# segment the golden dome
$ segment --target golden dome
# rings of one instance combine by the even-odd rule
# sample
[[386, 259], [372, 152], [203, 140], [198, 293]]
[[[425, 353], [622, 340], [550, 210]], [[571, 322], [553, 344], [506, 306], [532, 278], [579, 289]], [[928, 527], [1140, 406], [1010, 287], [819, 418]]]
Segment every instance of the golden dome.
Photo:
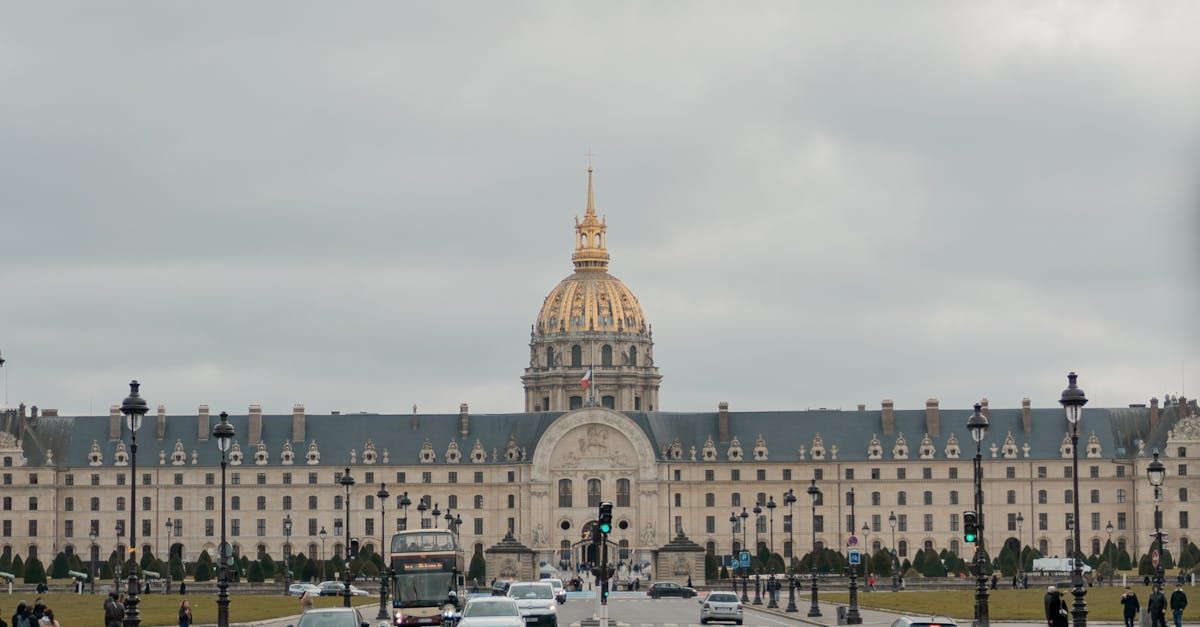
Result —
[[634, 294], [618, 279], [607, 272], [609, 257], [606, 247], [606, 222], [597, 217], [592, 177], [592, 167], [588, 165], [587, 204], [583, 220], [576, 219], [575, 252], [571, 255], [576, 271], [559, 283], [546, 298], [539, 313], [534, 331], [537, 335], [592, 331], [642, 334], [648, 331], [643, 312]]

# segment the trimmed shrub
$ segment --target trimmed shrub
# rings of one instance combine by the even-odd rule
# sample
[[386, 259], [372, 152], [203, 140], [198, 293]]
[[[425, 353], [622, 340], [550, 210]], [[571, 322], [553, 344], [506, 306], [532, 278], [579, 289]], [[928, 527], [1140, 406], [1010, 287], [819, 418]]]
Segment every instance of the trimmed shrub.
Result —
[[24, 566], [23, 582], [31, 584], [41, 583], [46, 580], [46, 574], [43, 565], [37, 557], [30, 557]]

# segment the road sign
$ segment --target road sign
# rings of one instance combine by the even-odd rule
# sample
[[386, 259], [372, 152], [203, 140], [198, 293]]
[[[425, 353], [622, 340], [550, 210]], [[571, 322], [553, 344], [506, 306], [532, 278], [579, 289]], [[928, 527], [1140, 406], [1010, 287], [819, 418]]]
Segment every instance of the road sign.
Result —
[[1151, 554], [1152, 562], [1153, 566], [1158, 567], [1160, 562], [1160, 555], [1158, 549], [1152, 549]]
[[861, 552], [857, 549], [853, 549], [849, 551], [849, 565], [856, 566], [861, 564]]
[[848, 538], [847, 542], [849, 546], [854, 547], [852, 546], [857, 546], [858, 542], [858, 540], [856, 536], [852, 535]]
[[740, 567], [747, 569], [750, 567], [750, 553], [747, 551], [741, 551], [739, 557], [740, 563]]

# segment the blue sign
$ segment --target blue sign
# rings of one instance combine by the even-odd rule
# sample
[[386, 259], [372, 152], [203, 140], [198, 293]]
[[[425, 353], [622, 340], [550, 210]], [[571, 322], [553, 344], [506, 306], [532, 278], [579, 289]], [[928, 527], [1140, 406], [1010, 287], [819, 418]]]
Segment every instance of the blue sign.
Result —
[[750, 553], [747, 551], [742, 551], [739, 556], [740, 560], [740, 567], [746, 569], [750, 569]]
[[856, 566], [861, 564], [861, 552], [857, 549], [853, 549], [849, 551], [849, 564]]

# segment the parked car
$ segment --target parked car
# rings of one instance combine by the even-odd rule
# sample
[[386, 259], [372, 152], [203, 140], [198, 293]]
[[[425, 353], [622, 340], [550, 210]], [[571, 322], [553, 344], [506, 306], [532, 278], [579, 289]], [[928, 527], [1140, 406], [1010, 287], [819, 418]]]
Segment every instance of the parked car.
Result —
[[740, 626], [743, 622], [743, 607], [737, 595], [729, 592], [712, 592], [705, 599], [701, 600], [700, 623], [705, 624], [711, 621], [733, 621]]
[[510, 598], [489, 596], [469, 600], [458, 619], [457, 627], [525, 627], [525, 620], [522, 616], [516, 602]]
[[557, 611], [553, 587], [549, 583], [537, 582], [520, 582], [510, 585], [507, 596], [515, 601], [527, 625], [557, 627]]
[[512, 583], [511, 581], [503, 580], [496, 580], [491, 587], [491, 594], [494, 596], [506, 596], [509, 588]]
[[958, 623], [954, 619], [943, 616], [901, 616], [892, 623], [891, 627], [957, 627]]
[[696, 597], [697, 593], [695, 589], [670, 582], [656, 582], [647, 589], [647, 595], [653, 599], [672, 596], [686, 598]]
[[364, 620], [360, 612], [355, 608], [339, 608], [312, 609], [304, 613], [296, 624], [288, 627], [370, 627], [370, 623]]
[[302, 596], [306, 591], [311, 596], [320, 596], [320, 587], [316, 585], [308, 583], [294, 583], [289, 586], [288, 593], [291, 596]]
[[540, 580], [541, 583], [547, 583], [551, 585], [554, 591], [556, 600], [560, 605], [566, 602], [566, 596], [564, 584], [562, 580], [557, 578], [545, 578]]

